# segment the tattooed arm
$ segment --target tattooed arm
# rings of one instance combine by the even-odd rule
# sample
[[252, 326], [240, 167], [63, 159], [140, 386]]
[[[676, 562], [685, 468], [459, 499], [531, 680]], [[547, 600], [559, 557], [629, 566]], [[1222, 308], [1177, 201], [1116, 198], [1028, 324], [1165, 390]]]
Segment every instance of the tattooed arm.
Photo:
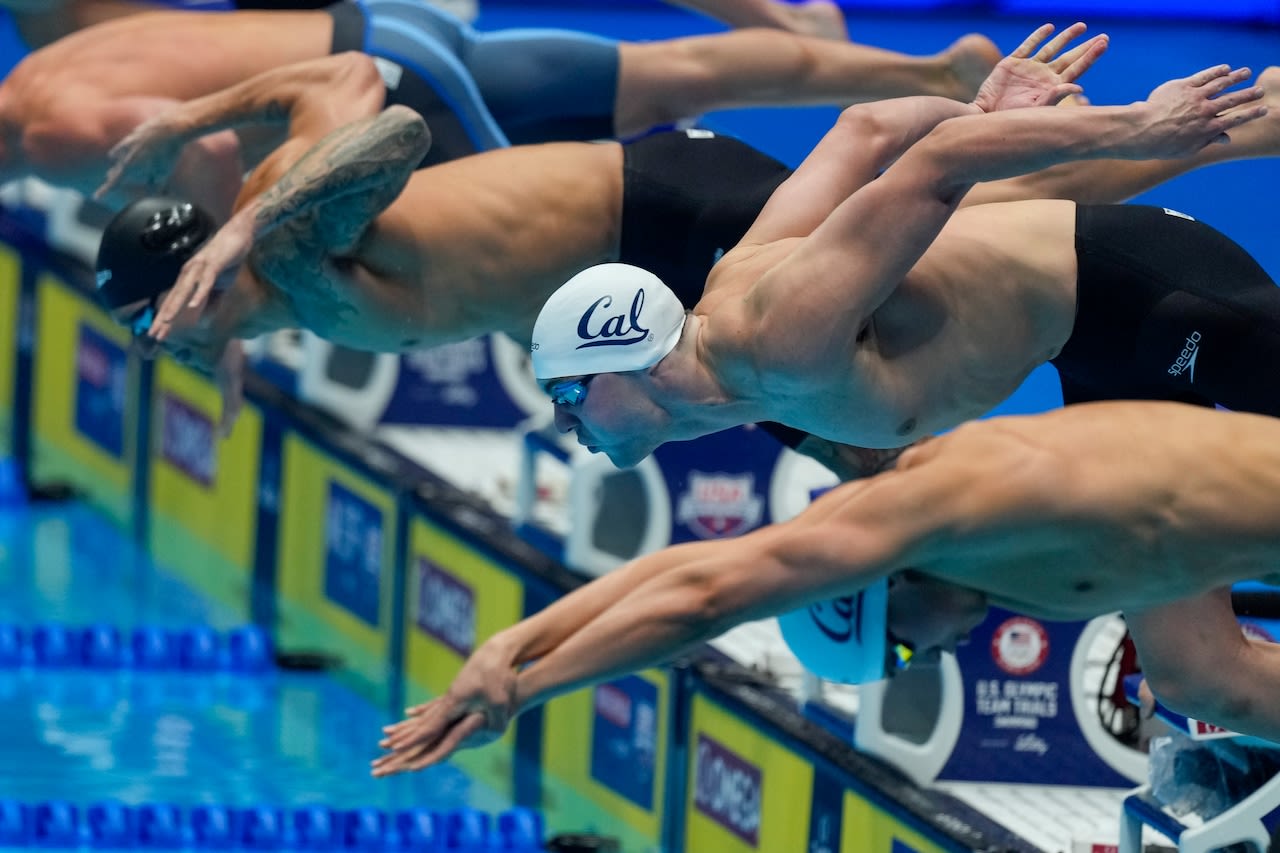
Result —
[[343, 53], [269, 70], [227, 89], [179, 104], [138, 125], [110, 151], [114, 164], [98, 193], [99, 197], [120, 185], [151, 193], [161, 190], [185, 144], [223, 130], [236, 130], [240, 135], [247, 166], [260, 165], [245, 190], [253, 196], [271, 184], [320, 138], [338, 127], [375, 115], [385, 103], [385, 87], [372, 59], [361, 53]]
[[374, 118], [344, 126], [322, 139], [265, 192], [244, 202], [237, 212], [186, 265], [158, 312], [149, 335], [163, 342], [175, 317], [184, 310], [200, 310], [220, 275], [243, 262], [252, 248], [255, 268], [290, 297], [290, 282], [303, 283], [325, 259], [348, 253], [378, 214], [398, 196], [430, 146], [430, 134], [422, 117], [405, 107], [392, 106]]

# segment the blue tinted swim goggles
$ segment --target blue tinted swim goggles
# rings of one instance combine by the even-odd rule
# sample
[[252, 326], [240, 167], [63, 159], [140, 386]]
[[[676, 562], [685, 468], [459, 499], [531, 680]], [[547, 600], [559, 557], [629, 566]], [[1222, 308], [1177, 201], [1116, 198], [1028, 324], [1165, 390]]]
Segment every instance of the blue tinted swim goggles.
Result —
[[158, 296], [153, 296], [142, 310], [130, 321], [129, 326], [133, 336], [140, 337], [148, 333], [155, 319], [158, 305]]
[[555, 405], [572, 406], [579, 406], [586, 400], [588, 385], [595, 375], [589, 375], [581, 378], [560, 380], [547, 385], [545, 390]]

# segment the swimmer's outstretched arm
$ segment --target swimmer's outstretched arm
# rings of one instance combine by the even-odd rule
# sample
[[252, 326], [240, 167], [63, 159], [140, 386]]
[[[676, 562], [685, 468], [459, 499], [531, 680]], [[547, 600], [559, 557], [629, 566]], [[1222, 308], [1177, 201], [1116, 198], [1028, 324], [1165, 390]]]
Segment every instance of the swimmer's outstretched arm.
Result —
[[245, 134], [256, 154], [246, 158], [248, 168], [261, 164], [246, 186], [245, 193], [252, 195], [264, 190], [325, 134], [352, 122], [374, 116], [384, 105], [385, 87], [371, 58], [361, 53], [343, 53], [269, 70], [227, 89], [176, 105], [133, 129], [110, 151], [114, 163], [98, 193], [102, 194], [122, 185], [154, 193], [162, 188], [185, 144], [218, 131], [274, 128], [269, 138]]
[[[703, 543], [685, 543], [672, 546], [641, 559], [633, 560], [558, 599], [543, 610], [496, 634], [483, 644], [482, 651], [491, 657], [493, 662], [509, 668], [526, 664], [549, 653], [576, 632], [623, 599], [626, 595], [666, 572], [676, 570], [696, 559], [706, 547]], [[836, 510], [834, 504], [816, 504], [807, 510], [809, 521], [813, 522]], [[864, 468], [857, 477], [869, 476]], [[895, 457], [902, 450], [894, 450]]]
[[[1227, 91], [1249, 77], [1249, 71], [1220, 66], [1159, 86], [1146, 101], [1122, 107], [1083, 107], [1076, 109], [1019, 109], [949, 119], [912, 147], [879, 178], [858, 190], [775, 266], [760, 277], [756, 298], [761, 320], [755, 336], [763, 352], [810, 352], [815, 362], [830, 363], [832, 352], [853, 352], [855, 336], [926, 251], [970, 188], [977, 183], [1027, 173], [1061, 162], [1101, 158], [1141, 159], [1188, 156], [1210, 144], [1226, 140], [1226, 132], [1265, 113], [1259, 88]], [[828, 341], [826, 347], [814, 347], [814, 340]], [[826, 288], [815, 287], [814, 282], [831, 282]]]
[[870, 182], [924, 136], [948, 119], [1032, 106], [1054, 104], [1081, 89], [1075, 82], [1105, 51], [1109, 42], [1105, 35], [1096, 36], [1067, 51], [1065, 46], [1085, 32], [1085, 24], [1075, 23], [1045, 43], [1054, 30], [1050, 24], [1038, 28], [1018, 48], [995, 67], [972, 104], [924, 96], [893, 99], [858, 105], [845, 110], [836, 124], [799, 166], [794, 174], [776, 190], [739, 245], [752, 246], [789, 237], [806, 237], [853, 193]]
[[1204, 595], [1136, 613], [1126, 613], [1126, 622], [1139, 652], [1143, 672], [1152, 691], [1167, 706], [1180, 713], [1280, 744], [1280, 644], [1248, 640], [1244, 635], [1231, 605], [1230, 588], [1221, 588]]
[[[516, 714], [580, 687], [662, 662], [691, 646], [712, 639], [734, 624], [775, 614], [850, 591], [918, 561], [946, 514], [913, 511], [923, 504], [936, 506], [942, 493], [955, 491], [955, 478], [890, 473], [833, 489], [793, 521], [761, 529], [736, 539], [680, 545], [640, 558], [622, 570], [638, 587], [601, 578], [573, 595], [599, 587], [593, 601], [600, 612], [584, 623], [587, 612], [561, 608], [555, 615], [572, 614], [572, 626], [556, 626], [549, 618], [534, 628], [517, 626], [499, 644], [518, 634], [556, 645], [520, 672], [485, 645], [469, 660], [444, 697], [410, 710], [409, 719], [387, 728], [381, 745], [389, 753], [373, 763], [373, 771], [378, 777], [425, 767], [443, 760], [458, 749], [482, 745], [498, 737]], [[532, 626], [538, 615], [521, 624]]]
[[[1230, 145], [1212, 145], [1184, 158], [1135, 161], [1108, 159], [1065, 163], [1027, 175], [976, 185], [960, 204], [965, 207], [978, 204], [1028, 199], [1067, 199], [1086, 204], [1111, 204], [1123, 202], [1191, 171], [1222, 162], [1280, 157], [1280, 115], [1273, 115], [1232, 132]], [[1258, 82], [1267, 92], [1263, 102], [1273, 109], [1280, 100], [1280, 68], [1271, 67], [1259, 76]]]
[[[296, 304], [312, 298], [316, 284], [322, 284], [326, 303], [335, 302], [330, 282], [315, 282], [317, 265], [349, 252], [371, 223], [401, 192], [431, 144], [430, 132], [421, 116], [406, 107], [392, 106], [371, 119], [350, 124], [326, 136], [265, 192], [246, 201], [236, 214], [189, 260], [158, 311], [149, 335], [162, 342], [179, 311], [201, 309], [222, 271], [242, 263], [252, 249], [255, 270]], [[366, 286], [377, 286], [370, 276]]]

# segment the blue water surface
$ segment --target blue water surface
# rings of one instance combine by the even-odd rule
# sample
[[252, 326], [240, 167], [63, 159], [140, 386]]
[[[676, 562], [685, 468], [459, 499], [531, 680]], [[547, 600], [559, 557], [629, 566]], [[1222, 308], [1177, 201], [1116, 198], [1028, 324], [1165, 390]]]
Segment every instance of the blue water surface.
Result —
[[[320, 804], [346, 809], [368, 806], [389, 810], [416, 807], [445, 810], [468, 805], [495, 814], [513, 804], [450, 765], [391, 780], [373, 780], [367, 772], [381, 728], [390, 716], [328, 674], [273, 672], [263, 675], [228, 673], [197, 674], [28, 668], [0, 670], [0, 796], [30, 803], [61, 798], [82, 805], [110, 798], [128, 803], [219, 804], [238, 807]], [[147, 624], [176, 628], [203, 623], [223, 630], [237, 625], [234, 616], [168, 574], [91, 507], [69, 506], [0, 512], [0, 622], [30, 627], [46, 621], [78, 625], [104, 622], [124, 629]]]

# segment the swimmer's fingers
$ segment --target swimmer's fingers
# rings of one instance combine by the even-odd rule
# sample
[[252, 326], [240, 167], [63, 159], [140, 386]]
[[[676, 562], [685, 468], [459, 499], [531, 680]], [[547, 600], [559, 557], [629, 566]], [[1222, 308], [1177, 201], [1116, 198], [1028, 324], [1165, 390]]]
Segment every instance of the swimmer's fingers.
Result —
[[455, 720], [462, 715], [462, 711], [444, 707], [440, 704], [431, 703], [435, 706], [418, 716], [407, 719], [384, 729], [385, 738], [378, 744], [386, 749], [399, 749], [418, 741], [433, 741]]
[[1052, 23], [1046, 23], [1034, 30], [1009, 56], [1016, 58], [1030, 58], [1038, 45], [1056, 29]]
[[116, 145], [109, 151], [108, 156], [112, 162], [102, 183], [94, 192], [93, 197], [99, 200], [103, 199], [106, 195], [120, 186], [131, 159], [128, 154], [126, 147], [130, 138], [126, 136], [126, 139]]
[[111, 191], [128, 184], [149, 192], [156, 192], [163, 188], [174, 167], [179, 149], [153, 120], [141, 125], [110, 149], [108, 156], [112, 164], [103, 183], [94, 194], [94, 198], [101, 198]]
[[[1255, 86], [1247, 88], [1229, 91], [1212, 96], [1212, 102], [1220, 112], [1226, 112], [1244, 105], [1261, 100], [1265, 95], [1265, 90], [1261, 87]], [[1206, 87], [1207, 92], [1210, 87]]]
[[227, 438], [231, 433], [244, 403], [243, 386], [243, 376], [245, 364], [244, 348], [240, 341], [232, 340], [227, 345], [218, 363], [215, 373], [215, 377], [222, 396], [222, 411], [219, 423], [219, 438]]
[[420, 752], [418, 756], [403, 763], [403, 769], [409, 771], [418, 771], [448, 759], [454, 752], [469, 746], [478, 746], [490, 741], [492, 737], [481, 737], [474, 743], [469, 743], [472, 737], [482, 732], [486, 720], [481, 713], [472, 713], [462, 719], [448, 731], [444, 739], [432, 749]]
[[1219, 120], [1222, 124], [1222, 131], [1212, 142], [1220, 144], [1230, 143], [1229, 132], [1242, 125], [1260, 118], [1268, 114], [1268, 108], [1263, 105], [1255, 105], [1255, 106], [1239, 108], [1227, 114], [1220, 116]]
[[118, 164], [112, 166], [108, 171], [106, 176], [103, 181], [95, 190], [91, 196], [96, 200], [101, 201], [118, 186], [122, 172], [121, 168]]
[[1084, 33], [1088, 27], [1082, 22], [1076, 22], [1059, 33], [1052, 39], [1046, 43], [1036, 52], [1034, 57], [1037, 61], [1047, 64], [1056, 56], [1064, 50], [1069, 43]]
[[183, 311], [188, 308], [191, 295], [196, 292], [202, 277], [206, 275], [207, 262], [199, 252], [185, 264], [173, 287], [160, 304], [149, 332], [149, 336], [160, 342], [164, 341], [172, 329], [174, 322]]
[[383, 746], [390, 753], [371, 762], [371, 774], [376, 777], [390, 776], [396, 773], [421, 769], [445, 759], [462, 745], [464, 741], [481, 730], [484, 723], [484, 716], [478, 712], [472, 712], [450, 723], [447, 728], [438, 733], [433, 732], [431, 736], [415, 738], [396, 746]]
[[1208, 86], [1213, 87], [1220, 91], [1245, 80], [1251, 76], [1251, 70], [1247, 68], [1232, 69], [1230, 65], [1222, 64], [1204, 69], [1188, 77], [1185, 82], [1194, 87], [1200, 88]]
[[1105, 34], [1100, 34], [1083, 43], [1052, 62], [1050, 67], [1057, 72], [1063, 81], [1070, 82], [1077, 80], [1105, 53], [1109, 46], [1109, 36]]
[[1056, 105], [1069, 98], [1080, 95], [1083, 91], [1082, 87], [1077, 84], [1061, 84], [1050, 91], [1046, 99], [1046, 103], [1050, 105]]

